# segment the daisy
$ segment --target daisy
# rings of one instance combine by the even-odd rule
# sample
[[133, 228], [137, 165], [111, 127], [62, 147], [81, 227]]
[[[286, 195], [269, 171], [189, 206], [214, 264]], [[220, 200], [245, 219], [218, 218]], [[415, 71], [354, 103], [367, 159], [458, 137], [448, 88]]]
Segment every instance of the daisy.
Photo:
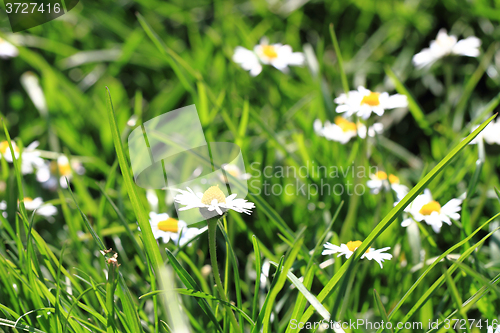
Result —
[[46, 217], [50, 217], [53, 216], [57, 214], [57, 209], [54, 205], [50, 204], [44, 203], [42, 198], [40, 197], [33, 199], [29, 197], [25, 197], [24, 199], [24, 203], [26, 210], [31, 211], [32, 211], [36, 210], [35, 214]]
[[384, 115], [384, 110], [405, 107], [409, 106], [406, 95], [395, 94], [391, 96], [386, 92], [378, 93], [380, 92], [373, 92], [359, 85], [358, 90], [350, 91], [347, 96], [345, 93], [342, 94], [333, 101], [338, 104], [335, 112], [342, 113], [346, 112], [346, 116], [356, 115], [364, 119], [368, 119], [372, 112], [380, 116]]
[[19, 53], [17, 48], [13, 45], [0, 37], [0, 58], [6, 59], [9, 58], [16, 57]]
[[251, 210], [255, 207], [254, 203], [248, 201], [244, 199], [234, 199], [237, 195], [236, 193], [232, 194], [227, 197], [223, 193], [218, 186], [212, 186], [203, 193], [195, 193], [187, 186], [187, 191], [178, 189], [177, 191], [181, 193], [175, 196], [175, 202], [186, 206], [179, 209], [179, 211], [188, 210], [194, 208], [199, 208], [203, 216], [208, 216], [212, 217], [216, 214], [210, 212], [216, 211], [219, 215], [223, 215], [229, 208], [237, 212], [242, 213], [251, 214]]
[[228, 178], [224, 173], [227, 173], [237, 179], [242, 180], [247, 180], [251, 178], [251, 174], [247, 173], [242, 173], [242, 172], [239, 167], [233, 164], [226, 164], [222, 166], [222, 167], [224, 171], [223, 173], [220, 177], [220, 180], [227, 184], [229, 183], [229, 179]]
[[240, 46], [236, 47], [233, 57], [233, 61], [241, 65], [242, 68], [249, 71], [252, 76], [258, 75], [262, 70], [262, 64], [271, 65], [285, 73], [288, 72], [288, 65], [299, 66], [305, 64], [305, 55], [301, 52], [293, 52], [291, 46], [279, 44], [269, 44], [267, 38], [262, 38], [259, 44], [255, 46], [253, 51], [247, 49]]
[[43, 184], [41, 185], [46, 188], [53, 189], [57, 188], [58, 181], [62, 188], [67, 188], [66, 177], [69, 181], [73, 176], [73, 171], [80, 175], [84, 173], [85, 169], [79, 161], [73, 160], [70, 162], [66, 156], [62, 155], [57, 158], [57, 161], [53, 161], [44, 163], [42, 167], [39, 168], [36, 175], [39, 182]]
[[[33, 173], [35, 168], [43, 167], [44, 161], [40, 156], [40, 153], [36, 149], [40, 143], [38, 141], [34, 141], [23, 150], [21, 157], [21, 170], [22, 174], [29, 174]], [[7, 162], [12, 163], [13, 161], [8, 141], [2, 141], [0, 144], [0, 158], [3, 156]], [[14, 155], [16, 159], [18, 159], [20, 150], [14, 141], [11, 141], [12, 146], [14, 151]]]
[[[322, 255], [327, 255], [339, 253], [338, 257], [345, 255], [347, 260], [362, 243], [363, 242], [359, 241], [350, 241], [346, 244], [341, 244], [341, 246], [334, 245], [328, 242], [324, 245], [325, 249], [322, 253]], [[361, 260], [365, 258], [369, 260], [374, 260], [378, 262], [381, 268], [383, 268], [382, 263], [384, 260], [388, 260], [392, 259], [392, 254], [384, 253], [386, 251], [390, 249], [390, 247], [386, 247], [381, 249], [376, 249], [370, 248], [361, 256]]]
[[336, 141], [344, 144], [350, 141], [354, 137], [358, 136], [364, 139], [367, 135], [373, 137], [383, 131], [383, 125], [380, 123], [376, 123], [367, 129], [365, 125], [359, 122], [355, 123], [349, 120], [339, 116], [336, 116], [333, 124], [326, 120], [324, 128], [320, 119], [316, 119], [313, 125], [315, 131], [317, 135], [322, 136], [329, 140]]
[[383, 171], [378, 171], [374, 174], [370, 174], [370, 180], [367, 181], [367, 185], [370, 189], [370, 193], [377, 194], [383, 189], [389, 191], [390, 189], [394, 190], [397, 194], [407, 192], [408, 188], [404, 185], [400, 184], [399, 177], [392, 174], [387, 175], [387, 173]]
[[460, 55], [472, 57], [478, 57], [480, 53], [479, 48], [482, 42], [478, 38], [473, 36], [457, 41], [457, 37], [452, 35], [448, 35], [445, 29], [441, 29], [438, 33], [436, 40], [431, 41], [430, 48], [425, 48], [425, 49], [413, 56], [413, 64], [418, 68], [422, 68], [432, 64], [438, 60], [448, 55]]
[[150, 223], [153, 234], [156, 239], [162, 239], [164, 243], [168, 243], [171, 239], [176, 245], [178, 244], [182, 246], [187, 243], [195, 237], [205, 231], [207, 227], [199, 229], [197, 228], [187, 228], [187, 224], [183, 221], [170, 217], [167, 213], [158, 214], [154, 212], [150, 212]]
[[458, 220], [460, 219], [460, 214], [458, 213], [461, 209], [460, 204], [461, 206], [462, 200], [460, 199], [452, 199], [442, 207], [437, 201], [433, 200], [430, 190], [425, 189], [423, 194], [417, 196], [414, 201], [407, 206], [404, 211], [409, 213], [410, 217], [403, 220], [401, 224], [403, 227], [407, 227], [414, 220], [418, 222], [425, 221], [429, 226], [430, 224], [436, 233], [440, 232], [443, 222], [451, 226], [451, 219]]

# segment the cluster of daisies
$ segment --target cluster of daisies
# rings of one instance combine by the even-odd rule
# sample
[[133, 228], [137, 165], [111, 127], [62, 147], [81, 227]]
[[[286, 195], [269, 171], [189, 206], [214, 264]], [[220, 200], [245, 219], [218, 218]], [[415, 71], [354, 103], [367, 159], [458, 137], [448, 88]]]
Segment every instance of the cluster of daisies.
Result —
[[[12, 154], [8, 141], [0, 141], [0, 159], [4, 159], [7, 163], [13, 163], [13, 155], [17, 161], [20, 161], [20, 170], [23, 175], [35, 174], [37, 181], [41, 184], [43, 188], [50, 190], [55, 190], [60, 186], [67, 189], [67, 183], [66, 178], [69, 182], [75, 173], [80, 174], [84, 173], [85, 169], [81, 163], [77, 160], [70, 160], [64, 155], [60, 155], [54, 160], [47, 160], [42, 157], [42, 151], [37, 149], [39, 144], [37, 140], [21, 150], [15, 141], [11, 141], [12, 148], [14, 153]], [[57, 211], [56, 207], [49, 203], [45, 203], [41, 197], [34, 198], [26, 197], [23, 201], [25, 206], [28, 211], [35, 211], [35, 214], [46, 217], [48, 221], [52, 221], [52, 216], [56, 215]], [[7, 218], [7, 205], [5, 201], [0, 201], [0, 210], [3, 216]]]
[[[344, 93], [334, 99], [337, 115], [332, 122], [316, 119], [313, 124], [314, 131], [317, 135], [346, 145], [351, 139], [372, 137], [382, 133], [384, 129], [382, 123], [375, 120], [368, 121], [372, 114], [376, 117], [382, 117], [387, 110], [408, 107], [408, 101], [406, 95], [372, 91], [360, 85], [358, 89]], [[260, 43], [254, 47], [253, 51], [239, 46], [234, 50], [233, 61], [239, 64], [253, 76], [258, 75], [262, 70], [262, 64], [269, 64], [284, 72], [288, 71], [288, 66], [305, 64], [305, 56], [299, 52], [293, 52], [289, 45], [275, 44], [269, 44], [268, 40], [263, 38]], [[453, 220], [459, 220], [462, 200], [457, 198], [451, 200], [442, 206], [438, 201], [434, 200], [430, 191], [426, 188], [404, 211], [402, 226], [406, 227], [413, 223], [422, 221], [431, 226], [436, 233], [440, 232], [443, 223], [451, 225]], [[413, 63], [417, 69], [428, 68], [440, 59], [450, 55], [459, 55], [471, 57], [479, 57], [481, 41], [473, 36], [460, 40], [455, 36], [447, 34], [446, 30], [441, 29], [435, 40], [431, 41], [430, 46], [413, 56]], [[397, 204], [408, 192], [408, 187], [400, 183], [398, 176], [381, 171], [370, 175], [367, 185], [373, 194], [377, 194], [383, 191], [394, 191]], [[323, 255], [337, 254], [349, 258], [360, 245], [362, 241], [352, 241], [338, 246], [326, 242]], [[483, 140], [490, 144], [500, 144], [500, 121], [490, 123], [481, 134], [471, 143], [473, 144]], [[370, 247], [360, 258], [378, 261], [382, 268], [382, 261], [391, 259], [392, 255], [385, 252], [391, 248], [387, 247], [377, 250]], [[196, 195], [190, 191], [189, 197], [201, 199], [200, 194]], [[217, 208], [209, 206], [211, 210]]]

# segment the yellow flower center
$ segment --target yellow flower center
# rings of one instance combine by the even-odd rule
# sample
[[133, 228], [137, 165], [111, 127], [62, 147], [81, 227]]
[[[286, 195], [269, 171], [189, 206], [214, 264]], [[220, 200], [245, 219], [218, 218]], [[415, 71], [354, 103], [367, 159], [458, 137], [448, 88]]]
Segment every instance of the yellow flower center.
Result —
[[174, 233], [178, 232], [178, 220], [177, 220], [173, 218], [167, 218], [169, 219], [159, 222], [157, 226], [159, 230], [161, 230], [167, 232], [174, 232]]
[[400, 181], [398, 177], [392, 174], [390, 174], [389, 177], [389, 182], [392, 184], [399, 184]]
[[210, 205], [213, 200], [216, 199], [218, 203], [226, 203], [226, 198], [224, 194], [219, 188], [218, 186], [211, 186], [210, 188], [205, 191], [202, 197], [201, 202], [206, 205]]
[[379, 180], [386, 180], [387, 178], [387, 173], [383, 171], [377, 171], [377, 174], [376, 172], [375, 177]]
[[58, 169], [60, 177], [61, 176], [70, 176], [72, 173], [72, 171], [69, 163], [65, 162], [57, 163], [59, 162], [53, 161], [50, 164], [50, 169], [52, 173], [55, 173]]
[[278, 56], [275, 46], [269, 45], [263, 45], [262, 48], [262, 53], [267, 57], [273, 59], [277, 58]]
[[[3, 141], [1, 142], [0, 143], [0, 151], [4, 156], [9, 148], [9, 146], [8, 141]], [[18, 147], [13, 144], [15, 143], [12, 143], [14, 151], [15, 152], [19, 152], [19, 151]]]
[[[354, 252], [362, 243], [362, 242], [358, 240], [359, 241], [349, 241], [346, 245], [350, 251]], [[370, 249], [369, 249], [364, 253], [368, 253]]]
[[351, 122], [344, 118], [339, 116], [337, 116], [334, 121], [336, 125], [340, 127], [341, 128], [343, 132], [355, 131], [357, 130], [357, 126], [355, 123]]
[[370, 92], [369, 95], [364, 96], [361, 102], [361, 104], [366, 104], [372, 106], [376, 106], [380, 105], [380, 103], [379, 99], [380, 93], [372, 92]]
[[426, 204], [422, 206], [422, 207], [419, 212], [423, 215], [430, 215], [434, 212], [440, 213], [441, 209], [441, 205], [436, 201], [433, 200]]

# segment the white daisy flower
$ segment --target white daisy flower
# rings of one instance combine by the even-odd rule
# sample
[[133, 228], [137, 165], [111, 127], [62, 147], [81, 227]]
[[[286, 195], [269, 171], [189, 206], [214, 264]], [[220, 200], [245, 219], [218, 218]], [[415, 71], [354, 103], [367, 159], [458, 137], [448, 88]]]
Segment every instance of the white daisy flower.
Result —
[[358, 90], [350, 91], [347, 96], [345, 93], [342, 94], [333, 101], [338, 104], [335, 112], [342, 113], [346, 112], [346, 116], [356, 115], [364, 119], [368, 119], [372, 112], [380, 116], [384, 115], [384, 110], [405, 107], [409, 106], [406, 95], [395, 94], [391, 96], [386, 92], [379, 93], [377, 92], [373, 92], [359, 85]]
[[436, 40], [431, 41], [430, 48], [425, 48], [425, 49], [413, 56], [413, 64], [418, 68], [422, 68], [432, 64], [436, 61], [448, 55], [460, 55], [472, 57], [478, 57], [480, 53], [479, 48], [482, 42], [478, 38], [473, 36], [457, 41], [457, 37], [452, 35], [448, 35], [445, 29], [441, 29], [438, 33]]
[[247, 49], [240, 46], [236, 47], [233, 57], [233, 61], [241, 65], [242, 68], [249, 71], [252, 76], [258, 75], [262, 70], [262, 64], [271, 65], [285, 73], [288, 72], [288, 66], [302, 66], [305, 62], [305, 55], [301, 52], [293, 52], [291, 46], [279, 44], [269, 44], [267, 38], [262, 38], [259, 44], [255, 46], [253, 51]]
[[16, 57], [19, 53], [17, 48], [13, 45], [0, 37], [0, 58], [6, 59], [9, 58]]
[[[22, 153], [22, 157], [21, 170], [22, 174], [29, 174], [33, 173], [35, 168], [43, 167], [45, 161], [40, 157], [40, 153], [36, 149], [40, 143], [38, 141], [34, 141], [24, 149]], [[8, 141], [2, 141], [0, 144], [0, 158], [4, 157], [7, 162], [12, 163], [13, 161]], [[14, 152], [15, 159], [19, 159], [19, 153], [20, 151], [15, 142], [11, 141]]]
[[31, 211], [32, 211], [36, 210], [35, 214], [46, 217], [50, 217], [56, 215], [57, 213], [57, 209], [54, 205], [45, 203], [41, 197], [36, 197], [38, 198], [33, 199], [29, 197], [25, 197], [24, 199], [24, 203], [26, 210]]
[[[242, 172], [239, 167], [233, 164], [226, 164], [222, 166], [222, 167], [224, 171], [225, 172], [239, 180], [247, 180], [251, 178], [251, 174], [247, 173], [242, 173]], [[225, 175], [223, 173], [220, 177], [220, 180], [227, 184], [229, 183], [229, 178]]]
[[367, 135], [373, 138], [376, 134], [380, 134], [383, 130], [383, 125], [380, 123], [376, 123], [367, 129], [365, 125], [359, 122], [355, 123], [349, 120], [339, 116], [336, 116], [333, 124], [326, 120], [324, 128], [320, 119], [316, 119], [313, 125], [316, 133], [320, 136], [322, 136], [329, 140], [336, 141], [344, 144], [348, 142], [354, 137], [358, 136], [364, 139]]
[[219, 215], [223, 215], [229, 208], [237, 212], [242, 213], [251, 214], [251, 210], [255, 207], [254, 203], [248, 201], [244, 199], [234, 199], [238, 195], [235, 193], [230, 195], [226, 198], [223, 192], [219, 188], [218, 186], [212, 186], [203, 193], [195, 193], [187, 186], [187, 191], [178, 189], [177, 191], [181, 193], [175, 196], [175, 202], [185, 206], [179, 209], [179, 211], [188, 210], [194, 208], [199, 208], [206, 209], [210, 212], [216, 211]]
[[[327, 255], [339, 253], [338, 257], [345, 255], [347, 260], [362, 243], [363, 242], [359, 241], [350, 241], [346, 244], [341, 244], [341, 246], [334, 245], [328, 242], [324, 245], [325, 249], [322, 253], [322, 255]], [[381, 268], [383, 268], [382, 264], [384, 260], [388, 260], [392, 259], [392, 254], [384, 253], [386, 251], [390, 249], [390, 247], [386, 247], [381, 249], [376, 249], [370, 248], [361, 256], [361, 260], [365, 258], [369, 260], [374, 260], [378, 262]]]
[[164, 243], [168, 243], [170, 240], [177, 245], [183, 246], [199, 234], [200, 234], [207, 230], [207, 227], [199, 229], [197, 228], [188, 228], [184, 221], [169, 217], [167, 213], [158, 214], [154, 212], [150, 212], [150, 223], [155, 239], [162, 239]]
[[39, 168], [36, 175], [38, 180], [44, 188], [55, 189], [57, 188], [58, 181], [62, 188], [67, 188], [66, 178], [70, 181], [73, 176], [73, 171], [80, 175], [84, 173], [85, 169], [79, 161], [73, 160], [69, 161], [65, 155], [62, 155], [57, 158], [57, 161], [52, 161], [44, 163], [42, 167]]
[[392, 174], [387, 175], [387, 173], [383, 171], [378, 171], [374, 174], [370, 174], [370, 180], [367, 181], [367, 185], [370, 189], [370, 193], [377, 194], [382, 190], [389, 191], [390, 189], [394, 190], [397, 194], [402, 193], [406, 191], [407, 193], [408, 189], [405, 185], [400, 184], [399, 177]]
[[403, 227], [407, 227], [414, 220], [418, 222], [425, 221], [429, 226], [430, 224], [436, 233], [440, 232], [443, 222], [449, 225], [453, 224], [450, 219], [459, 220], [461, 215], [458, 213], [461, 209], [460, 204], [461, 206], [462, 200], [460, 199], [452, 199], [442, 207], [437, 201], [433, 200], [430, 190], [425, 189], [423, 194], [417, 196], [412, 203], [407, 206], [404, 211], [408, 213], [410, 217], [406, 218], [401, 224]]
[[[478, 140], [483, 140], [487, 143], [491, 145], [496, 144], [500, 145], [500, 121], [491, 121], [469, 144], [476, 144], [480, 141]], [[471, 133], [479, 127], [480, 126], [475, 126], [471, 131]]]

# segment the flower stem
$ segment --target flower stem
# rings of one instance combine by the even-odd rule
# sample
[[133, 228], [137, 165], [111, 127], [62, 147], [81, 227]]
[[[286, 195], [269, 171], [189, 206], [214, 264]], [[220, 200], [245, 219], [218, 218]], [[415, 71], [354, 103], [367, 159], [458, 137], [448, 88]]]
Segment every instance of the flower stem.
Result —
[[[213, 275], [215, 279], [217, 289], [221, 299], [226, 302], [230, 303], [229, 302], [226, 296], [220, 276], [218, 268], [216, 252], [216, 235], [217, 225], [218, 221], [213, 218], [208, 220], [209, 251], [210, 256]], [[241, 333], [241, 330], [236, 319], [235, 315], [230, 307], [226, 307], [226, 311], [228, 311], [230, 320], [236, 332]]]

